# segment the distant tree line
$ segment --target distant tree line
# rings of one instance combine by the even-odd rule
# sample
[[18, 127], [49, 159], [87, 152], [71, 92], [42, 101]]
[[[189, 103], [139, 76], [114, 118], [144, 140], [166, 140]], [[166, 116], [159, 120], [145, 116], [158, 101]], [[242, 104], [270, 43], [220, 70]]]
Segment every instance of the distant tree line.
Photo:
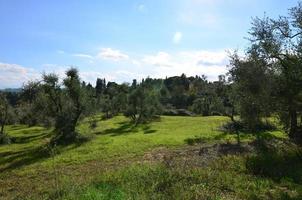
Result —
[[254, 131], [262, 128], [270, 117], [277, 118], [291, 138], [297, 142], [302, 142], [302, 4], [298, 3], [296, 7], [289, 9], [289, 16], [280, 16], [277, 20], [266, 17], [253, 19], [250, 31], [250, 45], [247, 49], [244, 56], [239, 56], [237, 52], [231, 54], [228, 74], [218, 76], [218, 81], [208, 81], [205, 76], [188, 77], [184, 74], [178, 76], [155, 79], [148, 77], [140, 81], [134, 80], [131, 84], [127, 83], [120, 84], [113, 82], [107, 82], [99, 77], [96, 81], [95, 87], [80, 80], [78, 70], [73, 68], [67, 69], [65, 78], [61, 82], [56, 74], [44, 74], [42, 79], [38, 82], [29, 82], [24, 85], [21, 92], [1, 92], [0, 99], [0, 138], [2, 142], [6, 140], [4, 128], [5, 124], [20, 123], [31, 126], [38, 125], [51, 126], [55, 128], [54, 142], [69, 142], [78, 139], [79, 135], [76, 130], [77, 123], [86, 116], [92, 116], [98, 113], [103, 113], [105, 120], [121, 113], [129, 118], [135, 125], [148, 122], [163, 115], [186, 115], [191, 116], [198, 115], [207, 116], [216, 115], [229, 116], [232, 122], [240, 122], [245, 129]]
[[213, 115], [228, 115], [229, 103], [227, 93], [230, 87], [227, 83], [224, 76], [219, 76], [219, 81], [211, 82], [207, 81], [205, 76], [187, 77], [183, 74], [180, 76], [171, 77], [163, 79], [154, 79], [147, 77], [139, 82], [135, 80], [130, 84], [128, 83], [118, 84], [114, 82], [108, 82], [104, 79], [98, 78], [94, 87], [90, 84], [80, 80], [78, 69], [71, 68], [66, 71], [66, 76], [61, 82], [56, 74], [43, 74], [42, 80], [35, 82], [29, 82], [25, 84], [20, 92], [1, 92], [1, 113], [5, 115], [0, 115], [2, 128], [1, 135], [4, 135], [4, 125], [15, 123], [27, 124], [29, 126], [41, 125], [49, 127], [53, 126], [55, 130], [55, 134], [54, 141], [65, 142], [74, 141], [79, 136], [75, 128], [78, 122], [84, 117], [94, 115], [97, 113], [103, 113], [103, 118], [107, 119], [117, 115], [122, 114], [129, 118], [135, 125], [148, 122], [163, 115], [185, 115], [189, 116], [198, 115], [208, 116]]

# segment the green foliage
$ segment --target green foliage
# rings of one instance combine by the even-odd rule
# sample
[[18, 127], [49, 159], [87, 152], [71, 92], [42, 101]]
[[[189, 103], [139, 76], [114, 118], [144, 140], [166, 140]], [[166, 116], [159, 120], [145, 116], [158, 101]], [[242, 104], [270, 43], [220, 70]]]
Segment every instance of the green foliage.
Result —
[[213, 97], [207, 96], [206, 97], [200, 98], [195, 99], [193, 102], [192, 108], [191, 108], [194, 113], [204, 115], [202, 116], [219, 115], [223, 115], [224, 113], [225, 112], [223, 103], [221, 99], [216, 96], [211, 96]]
[[[0, 195], [17, 192], [9, 187], [17, 182], [26, 182], [28, 177], [33, 184], [42, 188], [51, 194], [40, 193], [51, 199], [243, 199], [302, 199], [302, 163], [301, 148], [290, 143], [280, 130], [268, 123], [268, 118], [277, 114], [289, 136], [297, 142], [302, 142], [302, 70], [301, 37], [302, 1], [296, 6], [289, 10], [289, 15], [275, 19], [267, 17], [254, 19], [249, 33], [251, 44], [245, 56], [241, 59], [236, 52], [231, 57], [228, 81], [224, 75], [220, 75], [217, 81], [209, 82], [205, 76], [188, 77], [184, 74], [164, 79], [145, 78], [140, 84], [134, 79], [132, 85], [111, 82], [106, 83], [105, 79], [97, 79], [95, 88], [90, 84], [81, 81], [78, 70], [74, 68], [68, 69], [62, 83], [57, 74], [43, 74], [43, 81], [26, 83], [19, 94], [7, 93], [10, 97], [0, 94], [0, 143], [14, 142], [10, 147], [0, 146], [0, 164], [1, 179], [0, 186], [9, 190], [0, 191]], [[185, 144], [202, 146], [198, 153], [201, 157], [204, 142], [227, 142], [226, 146], [232, 146], [236, 139], [239, 145], [243, 144], [252, 149], [248, 155], [227, 156], [228, 152], [219, 152], [220, 143], [213, 146], [220, 158], [214, 159], [209, 153], [198, 159], [208, 159], [205, 168], [189, 163], [185, 154], [173, 166], [171, 159], [166, 157], [165, 152], [157, 156], [163, 158], [161, 163], [157, 159], [143, 160], [144, 164], [118, 169], [132, 161], [137, 163], [139, 157], [148, 157], [155, 148], [164, 146], [166, 151]], [[59, 168], [75, 178], [72, 183], [84, 179], [86, 186], [71, 191], [59, 185]], [[219, 115], [230, 116], [231, 122], [223, 117], [161, 117], [159, 121], [152, 120], [160, 117], [164, 109], [166, 114], [194, 116], [190, 111], [203, 116]], [[53, 195], [48, 189], [49, 173], [53, 168], [56, 185]], [[102, 169], [102, 176], [92, 184], [88, 177], [76, 177], [87, 172], [99, 175]], [[52, 148], [57, 144], [73, 143], [68, 146], [58, 146], [55, 153], [46, 148]], [[102, 121], [99, 112], [105, 113], [106, 120]], [[240, 122], [234, 119], [235, 114], [240, 114]], [[30, 126], [13, 125], [16, 121]], [[119, 116], [120, 112], [132, 120]], [[36, 126], [42, 124], [49, 129]], [[44, 184], [35, 183], [32, 179], [39, 181]], [[225, 133], [219, 132], [221, 127]], [[237, 135], [224, 134], [229, 132]]]
[[244, 59], [240, 59], [235, 53], [232, 57], [231, 64], [232, 67], [229, 72], [231, 79], [234, 83], [232, 88], [237, 96], [237, 105], [238, 103], [240, 117], [244, 124], [248, 126], [246, 127], [254, 132], [261, 123], [261, 118], [270, 116], [272, 110], [273, 112], [272, 106], [274, 102], [271, 96], [273, 88], [271, 88], [272, 82], [269, 77], [271, 73], [265, 61], [255, 57], [254, 55], [248, 55], [248, 57]]
[[0, 94], [0, 144], [8, 144], [10, 143], [10, 139], [5, 132], [5, 127], [8, 123], [11, 118], [12, 118], [12, 114], [11, 109], [12, 109], [5, 95], [1, 93]]
[[100, 110], [105, 113], [105, 118], [107, 119], [117, 115], [118, 114], [125, 111], [127, 105], [127, 101], [128, 85], [124, 84], [119, 85], [113, 82], [108, 82], [107, 86], [103, 87], [103, 91], [101, 94], [97, 95], [97, 100], [99, 105], [101, 109]]
[[96, 102], [93, 96], [93, 92], [86, 85], [81, 83], [78, 73], [77, 69], [71, 68], [66, 71], [66, 77], [63, 81], [63, 85], [60, 85], [58, 76], [54, 74], [43, 74], [43, 82], [41, 85], [42, 89], [40, 102], [42, 102], [46, 105], [46, 109], [43, 114], [52, 118], [55, 122], [55, 129], [56, 135], [52, 142], [61, 143], [69, 143], [74, 141], [77, 139], [78, 135], [75, 129], [78, 122], [82, 117], [89, 114], [96, 106]]
[[148, 81], [148, 79], [146, 79], [146, 81], [135, 87], [132, 90], [128, 96], [128, 104], [127, 108], [124, 113], [125, 116], [130, 117], [135, 124], [143, 123], [149, 121], [153, 119], [161, 113], [161, 105], [159, 101], [159, 94]]
[[268, 177], [273, 179], [277, 181], [287, 180], [291, 180], [293, 182], [300, 184], [302, 183], [302, 171], [300, 170], [302, 167], [302, 160], [301, 149], [297, 149], [288, 147], [285, 147], [288, 149], [273, 149], [267, 150], [266, 148], [261, 151], [256, 155], [248, 157], [246, 165], [248, 170], [252, 173], [259, 176]]
[[106, 88], [106, 80], [104, 79], [97, 78], [95, 90], [96, 90], [96, 96], [98, 96], [98, 97], [104, 93]]
[[16, 106], [16, 111], [19, 123], [28, 125], [29, 126], [34, 126], [40, 124], [48, 127], [52, 125], [53, 123], [51, 117], [49, 117], [50, 112], [47, 112], [48, 108], [44, 106], [46, 101], [47, 96], [43, 93], [43, 89], [40, 83], [41, 82], [29, 82], [25, 84], [24, 85], [21, 92], [21, 97], [18, 102]]
[[192, 106], [192, 111], [196, 113], [197, 114], [201, 114], [205, 116], [208, 116], [209, 114], [209, 106], [205, 98], [201, 99], [203, 98], [197, 98], [199, 99], [195, 99]]
[[258, 57], [263, 59], [267, 62], [274, 73], [276, 81], [276, 87], [274, 87], [277, 104], [276, 109], [280, 114], [280, 118], [286, 130], [288, 131], [291, 138], [298, 142], [302, 141], [301, 131], [298, 124], [298, 118], [301, 112], [301, 104], [302, 100], [301, 97], [302, 89], [301, 44], [300, 38], [302, 31], [301, 23], [302, 9], [302, 4], [300, 1], [298, 5], [290, 9], [288, 16], [282, 16], [277, 19], [273, 19], [265, 16], [263, 19], [255, 18], [252, 23], [252, 27], [250, 33], [251, 46], [249, 50], [250, 52], [254, 52]]
[[113, 111], [113, 107], [111, 103], [109, 95], [101, 95], [103, 96], [99, 97], [99, 104], [101, 108], [101, 110], [104, 114], [105, 112], [105, 116], [107, 120], [108, 119], [112, 117], [114, 115], [111, 112]]

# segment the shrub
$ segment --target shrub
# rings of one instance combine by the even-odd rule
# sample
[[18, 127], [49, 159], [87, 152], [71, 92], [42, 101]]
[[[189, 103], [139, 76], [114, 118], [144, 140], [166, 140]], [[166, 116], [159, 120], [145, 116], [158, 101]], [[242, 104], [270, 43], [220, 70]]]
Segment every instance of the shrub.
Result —
[[257, 155], [251, 156], [247, 159], [246, 166], [249, 171], [254, 174], [259, 176], [268, 177], [278, 181], [285, 178], [290, 179], [297, 183], [302, 183], [302, 159], [298, 151], [293, 150], [293, 151], [280, 152], [274, 151], [269, 151], [261, 152]]

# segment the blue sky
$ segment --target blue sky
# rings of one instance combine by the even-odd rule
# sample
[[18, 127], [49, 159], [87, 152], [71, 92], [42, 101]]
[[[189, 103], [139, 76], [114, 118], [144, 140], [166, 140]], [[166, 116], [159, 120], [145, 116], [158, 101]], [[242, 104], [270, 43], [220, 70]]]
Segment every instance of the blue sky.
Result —
[[0, 88], [19, 87], [28, 80], [39, 79], [42, 72], [57, 72], [61, 77], [69, 66], [75, 66], [80, 70], [82, 79], [88, 82], [94, 83], [97, 77], [104, 77], [108, 80], [120, 82], [130, 82], [134, 78], [140, 79], [147, 76], [156, 77], [161, 77], [177, 75], [184, 73], [188, 75], [207, 75], [210, 80], [214, 80], [219, 74], [225, 73], [228, 60], [226, 51], [236, 49], [244, 50], [248, 44], [246, 39], [252, 17], [266, 14], [271, 17], [287, 14], [287, 9], [296, 5], [298, 1], [290, 0], [152, 0], [46, 0], [0, 0]]

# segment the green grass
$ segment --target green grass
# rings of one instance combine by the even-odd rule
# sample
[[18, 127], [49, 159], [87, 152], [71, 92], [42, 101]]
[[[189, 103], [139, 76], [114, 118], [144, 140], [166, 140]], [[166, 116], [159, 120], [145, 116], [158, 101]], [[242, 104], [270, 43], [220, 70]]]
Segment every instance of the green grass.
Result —
[[[118, 116], [108, 120], [102, 121], [99, 115], [97, 126], [94, 130], [89, 127], [89, 119], [85, 119], [77, 128], [80, 133], [91, 138], [91, 140], [80, 145], [76, 144], [65, 146], [58, 146], [55, 150], [55, 156], [51, 156], [47, 147], [52, 134], [52, 129], [47, 129], [40, 127], [27, 127], [23, 125], [8, 126], [5, 131], [13, 138], [14, 144], [0, 146], [0, 195], [10, 198], [30, 197], [34, 198], [48, 197], [53, 195], [53, 190], [74, 191], [64, 196], [67, 198], [75, 199], [72, 195], [81, 191], [80, 199], [120, 199], [132, 197], [142, 183], [135, 179], [134, 170], [127, 171], [127, 167], [142, 160], [143, 155], [159, 147], [173, 149], [187, 145], [188, 141], [213, 143], [222, 142], [236, 142], [236, 136], [223, 133], [218, 128], [229, 120], [225, 117], [172, 117], [162, 116], [160, 120], [135, 127], [124, 116]], [[151, 176], [150, 184], [157, 184], [161, 172], [166, 173], [180, 173], [176, 171], [156, 166], [140, 166], [135, 168], [139, 173], [137, 178], [144, 180], [148, 170], [155, 171], [155, 179]], [[201, 185], [191, 184], [190, 168], [189, 171], [184, 171], [184, 176], [179, 176], [180, 180], [170, 179], [171, 182], [184, 180], [183, 184], [191, 185], [188, 191], [200, 189]], [[149, 191], [147, 185], [138, 194], [137, 198], [143, 199], [154, 192], [154, 188]], [[265, 136], [285, 138], [283, 131], [277, 130], [271, 132], [261, 133]], [[179, 190], [186, 195], [190, 194], [181, 189], [181, 185], [169, 186], [166, 196]], [[241, 134], [242, 142], [250, 141], [256, 138], [253, 134]], [[104, 178], [95, 185], [87, 186], [100, 175]], [[214, 191], [206, 189], [209, 194], [217, 193], [217, 197], [222, 195], [221, 190]], [[155, 194], [154, 200], [166, 197]], [[138, 184], [133, 186], [125, 183], [129, 179], [129, 184]], [[206, 172], [199, 172], [203, 175], [196, 175], [203, 177]], [[189, 176], [187, 183], [185, 176]]]
[[[216, 129], [225, 122], [228, 118], [220, 117], [209, 117], [205, 118], [199, 117], [194, 118], [184, 117], [162, 117], [160, 121], [151, 124], [134, 127], [124, 116], [119, 116], [112, 119], [98, 122], [98, 128], [91, 130], [89, 127], [88, 119], [79, 125], [78, 131], [84, 135], [93, 136], [92, 140], [79, 146], [77, 144], [58, 148], [58, 154], [55, 162], [63, 164], [77, 164], [92, 160], [110, 161], [122, 158], [126, 159], [139, 155], [143, 155], [143, 153], [156, 147], [162, 146], [173, 147], [185, 144], [185, 139], [192, 137], [201, 137], [211, 139], [217, 138], [223, 134]], [[1, 167], [14, 164], [19, 157], [15, 159], [16, 155], [23, 155], [40, 148], [43, 148], [51, 136], [51, 130], [47, 130], [40, 127], [10, 126], [6, 130], [10, 136], [14, 137], [17, 143], [9, 146], [0, 146], [0, 152], [8, 155], [4, 158], [0, 158]], [[53, 162], [49, 159], [42, 159], [37, 162], [22, 165], [17, 169], [22, 169], [22, 167], [38, 167], [35, 165], [40, 165], [44, 167], [50, 166]], [[25, 156], [20, 156], [21, 161]]]
[[133, 165], [121, 170], [112, 172], [98, 178], [96, 182], [87, 187], [82, 187], [62, 195], [62, 199], [76, 200], [109, 199], [114, 199], [118, 200], [127, 199], [138, 199], [142, 200], [153, 199], [173, 200], [182, 199], [207, 199], [211, 200], [226, 199], [231, 200], [240, 199], [262, 200], [267, 199], [282, 200], [297, 200], [302, 198], [302, 186], [290, 182], [285, 179], [279, 182], [275, 182], [274, 180], [261, 177], [254, 176], [248, 173], [245, 164], [245, 158], [238, 156], [226, 156], [213, 162], [211, 166], [207, 168], [196, 168], [188, 167], [184, 168], [178, 167], [171, 168], [162, 164], [148, 165]]

